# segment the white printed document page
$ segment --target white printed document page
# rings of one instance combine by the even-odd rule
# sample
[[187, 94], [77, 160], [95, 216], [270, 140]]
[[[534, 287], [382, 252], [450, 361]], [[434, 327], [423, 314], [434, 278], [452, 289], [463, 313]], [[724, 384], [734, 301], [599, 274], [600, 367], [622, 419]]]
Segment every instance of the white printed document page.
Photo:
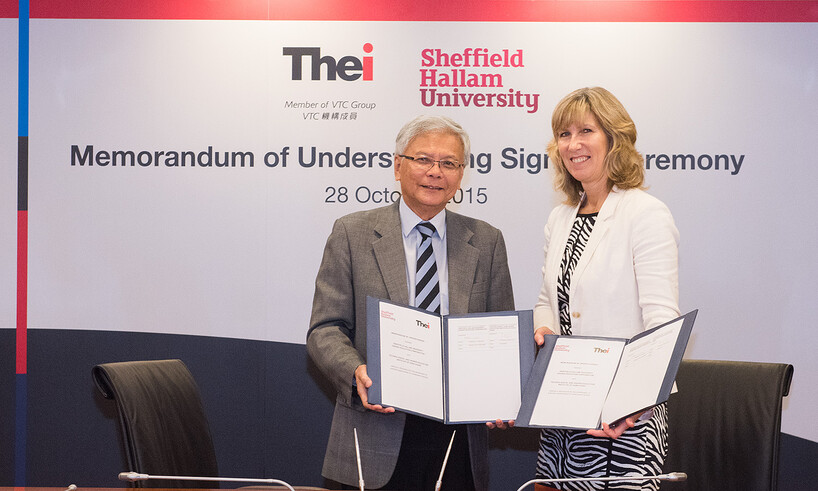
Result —
[[499, 418], [505, 420], [515, 419], [520, 406], [522, 387], [520, 354], [520, 330], [517, 315], [488, 316], [448, 318], [446, 322], [448, 382], [448, 422], [494, 421]]
[[533, 426], [541, 426], [575, 428], [597, 428], [601, 412], [616, 372], [625, 342], [621, 340], [597, 338], [575, 338], [563, 336], [559, 338], [551, 354], [531, 416], [529, 424]]
[[650, 334], [632, 341], [625, 347], [619, 369], [602, 413], [602, 421], [608, 423], [615, 421], [642, 409], [655, 405], [662, 386], [682, 329], [684, 319], [680, 318]]
[[414, 309], [401, 308], [387, 302], [379, 302], [380, 332], [380, 355], [381, 359], [380, 374], [382, 400], [381, 404], [403, 409], [440, 420], [444, 419], [443, 396], [443, 379], [441, 329], [441, 320], [439, 316]]

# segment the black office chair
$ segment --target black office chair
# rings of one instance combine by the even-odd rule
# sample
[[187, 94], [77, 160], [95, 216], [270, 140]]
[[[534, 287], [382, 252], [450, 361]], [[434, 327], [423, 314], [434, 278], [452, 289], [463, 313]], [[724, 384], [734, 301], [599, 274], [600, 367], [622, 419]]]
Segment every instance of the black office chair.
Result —
[[668, 471], [680, 471], [688, 474], [688, 481], [680, 483], [668, 482], [662, 484], [661, 490], [674, 491], [692, 490], [747, 491], [773, 491], [777, 490], [782, 399], [788, 394], [794, 367], [788, 364], [705, 360], [683, 360], [676, 377], [678, 392], [671, 395], [668, 404], [669, 417], [668, 454], [664, 469]]
[[[93, 379], [105, 398], [115, 400], [129, 468], [124, 470], [154, 475], [218, 477], [217, 463], [208, 422], [203, 409], [198, 388], [190, 372], [181, 360], [157, 360], [108, 363], [95, 366], [92, 370]], [[219, 488], [217, 482], [164, 480], [136, 481], [135, 487], [168, 488]]]

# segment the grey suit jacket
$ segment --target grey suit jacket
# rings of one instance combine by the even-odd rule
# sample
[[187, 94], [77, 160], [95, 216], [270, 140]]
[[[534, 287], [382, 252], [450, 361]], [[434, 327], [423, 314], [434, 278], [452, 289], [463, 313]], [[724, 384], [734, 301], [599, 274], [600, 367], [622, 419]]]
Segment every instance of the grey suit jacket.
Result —
[[[365, 409], [353, 389], [354, 371], [361, 364], [366, 364], [366, 295], [409, 304], [405, 258], [398, 203], [384, 207], [351, 214], [337, 220], [328, 239], [317, 277], [307, 347], [310, 357], [333, 384], [337, 392], [336, 404], [322, 474], [327, 478], [349, 485], [358, 485], [353, 428], [357, 428], [366, 487], [379, 488], [388, 482], [395, 467], [401, 443], [405, 413], [382, 414]], [[447, 255], [449, 274], [449, 309], [452, 314], [514, 310], [514, 301], [505, 245], [501, 232], [485, 222], [447, 211]], [[468, 432], [470, 455], [476, 490], [488, 490], [488, 447], [486, 426], [469, 424]]]

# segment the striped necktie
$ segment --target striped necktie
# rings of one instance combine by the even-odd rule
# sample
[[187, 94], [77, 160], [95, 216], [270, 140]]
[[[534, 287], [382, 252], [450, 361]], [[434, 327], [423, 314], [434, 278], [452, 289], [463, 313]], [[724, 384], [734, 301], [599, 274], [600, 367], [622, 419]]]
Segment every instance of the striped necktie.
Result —
[[433, 225], [428, 222], [421, 222], [416, 227], [421, 235], [422, 239], [417, 250], [417, 265], [416, 276], [415, 303], [416, 307], [423, 309], [440, 314], [440, 299], [439, 282], [433, 247], [431, 237], [436, 231]]

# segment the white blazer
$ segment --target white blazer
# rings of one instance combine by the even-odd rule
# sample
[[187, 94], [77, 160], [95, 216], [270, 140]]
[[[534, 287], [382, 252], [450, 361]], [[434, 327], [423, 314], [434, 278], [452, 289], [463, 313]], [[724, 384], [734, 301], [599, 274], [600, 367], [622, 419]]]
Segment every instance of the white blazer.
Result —
[[[584, 251], [572, 275], [569, 294], [569, 309], [573, 335], [584, 335], [629, 338], [638, 333], [680, 316], [678, 304], [678, 253], [679, 235], [672, 216], [666, 205], [656, 198], [638, 189], [621, 190], [614, 187], [600, 210]], [[560, 273], [560, 266], [573, 223], [578, 211], [578, 206], [560, 205], [551, 212], [545, 230], [545, 256], [542, 287], [534, 311], [534, 328], [546, 326], [556, 333], [560, 333], [557, 302], [557, 280]]]

